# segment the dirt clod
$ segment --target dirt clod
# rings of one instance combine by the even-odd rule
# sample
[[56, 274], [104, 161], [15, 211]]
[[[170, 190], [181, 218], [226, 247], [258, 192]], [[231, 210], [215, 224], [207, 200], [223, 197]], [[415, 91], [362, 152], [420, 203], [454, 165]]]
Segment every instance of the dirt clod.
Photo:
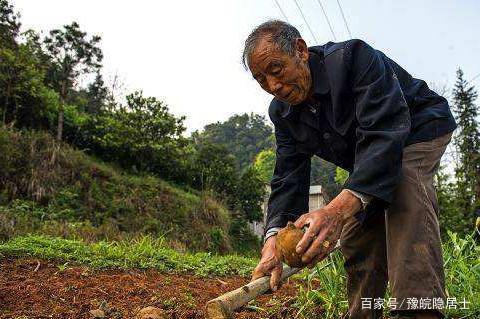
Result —
[[94, 318], [105, 318], [105, 314], [103, 310], [99, 309], [93, 309], [95, 310], [91, 310], [90, 313], [93, 317]]
[[150, 306], [144, 308], [139, 311], [136, 317], [136, 319], [167, 319], [167, 316], [163, 310], [156, 307]]

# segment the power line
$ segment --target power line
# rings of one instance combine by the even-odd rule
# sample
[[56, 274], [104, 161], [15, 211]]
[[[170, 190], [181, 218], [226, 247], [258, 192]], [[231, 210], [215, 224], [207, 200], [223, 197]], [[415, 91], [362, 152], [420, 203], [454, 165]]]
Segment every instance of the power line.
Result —
[[480, 73], [479, 73], [476, 75], [471, 79], [467, 82], [466, 83], [468, 84], [473, 81], [480, 77]]
[[281, 7], [277, 0], [274, 0], [274, 1], [276, 4], [281, 13], [285, 20], [289, 23], [289, 21], [285, 13]]
[[340, 3], [340, 0], [337, 0], [338, 5], [342, 16], [347, 30], [350, 38], [352, 38], [352, 35], [347, 22], [346, 18], [344, 14], [344, 12]]
[[321, 8], [322, 11], [326, 19], [328, 25], [333, 36], [334, 40], [336, 40], [336, 37], [331, 24], [329, 20], [328, 16], [321, 2], [321, 0], [317, 0], [317, 2]]
[[315, 36], [315, 35], [312, 30], [303, 13], [300, 6], [299, 5], [297, 1], [298, 0], [293, 0], [295, 3], [301, 15], [309, 30], [312, 36], [315, 41], [316, 45], [317, 44], [319, 43]]

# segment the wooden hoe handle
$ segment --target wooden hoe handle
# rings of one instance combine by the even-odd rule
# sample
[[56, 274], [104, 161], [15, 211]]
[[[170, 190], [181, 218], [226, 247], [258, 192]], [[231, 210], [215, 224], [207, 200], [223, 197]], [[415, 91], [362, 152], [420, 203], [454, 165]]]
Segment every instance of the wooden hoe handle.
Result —
[[[257, 297], [263, 294], [270, 289], [270, 276], [266, 276], [255, 280], [235, 290], [226, 293], [216, 298], [209, 301], [206, 305], [206, 311], [209, 319], [225, 319], [234, 317], [234, 311]], [[299, 271], [299, 268], [292, 268], [285, 266], [282, 271], [281, 282]]]
[[[270, 289], [270, 276], [265, 276], [249, 283], [235, 290], [226, 293], [216, 298], [209, 301], [206, 305], [207, 318], [211, 319], [230, 319], [234, 317], [234, 311], [257, 297], [263, 294]], [[288, 266], [284, 266], [281, 278], [281, 282], [285, 281], [287, 278], [300, 271], [300, 268], [292, 268]], [[336, 250], [340, 247], [340, 241], [338, 241], [330, 253]]]

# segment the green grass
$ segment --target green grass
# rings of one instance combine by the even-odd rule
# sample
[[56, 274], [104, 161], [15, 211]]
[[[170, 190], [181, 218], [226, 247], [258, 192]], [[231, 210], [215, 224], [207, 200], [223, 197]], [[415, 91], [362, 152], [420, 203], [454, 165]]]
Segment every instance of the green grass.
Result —
[[130, 241], [109, 242], [103, 241], [96, 243], [88, 244], [78, 240], [72, 240], [34, 235], [13, 238], [4, 243], [0, 244], [0, 256], [34, 257], [62, 262], [68, 262], [88, 265], [93, 268], [119, 268], [123, 269], [136, 268], [142, 269], [153, 268], [163, 272], [194, 274], [198, 276], [221, 276], [232, 275], [249, 276], [258, 261], [253, 259], [235, 255], [222, 256], [208, 253], [180, 253], [168, 247], [163, 238], [156, 239], [150, 236], [146, 236]]
[[[462, 239], [454, 233], [448, 232], [449, 239], [443, 245], [447, 298], [456, 298], [457, 302], [463, 301], [463, 297], [468, 303], [468, 310], [460, 309], [446, 309], [447, 318], [480, 318], [480, 247], [470, 235]], [[315, 266], [314, 270], [309, 272], [305, 271], [299, 277], [307, 282], [306, 288], [300, 286], [297, 299], [294, 305], [298, 310], [297, 318], [311, 318], [316, 316], [318, 309], [323, 309], [324, 312], [322, 318], [329, 319], [338, 318], [347, 311], [346, 282], [346, 276], [343, 266], [343, 258], [339, 252], [335, 252], [325, 260]], [[319, 288], [312, 288], [315, 281], [319, 282]], [[389, 298], [388, 292], [385, 298]]]
[[[315, 266], [311, 271], [304, 271], [300, 274], [300, 278], [306, 282], [306, 286], [300, 285], [297, 299], [294, 306], [298, 308], [297, 315], [300, 318], [309, 318], [314, 317], [317, 310], [321, 308], [325, 318], [338, 318], [340, 314], [346, 313], [347, 307], [345, 287], [346, 283], [346, 275], [343, 266], [343, 258], [340, 252], [336, 251], [323, 261]], [[317, 283], [318, 288], [313, 288], [315, 283]]]
[[470, 302], [468, 311], [455, 309], [449, 310], [448, 314], [454, 317], [454, 318], [472, 314], [472, 316], [467, 318], [480, 318], [480, 247], [470, 235], [465, 238], [461, 238], [454, 233], [448, 233], [450, 239], [444, 246], [444, 255], [446, 274], [446, 284], [447, 296], [456, 298], [461, 300], [465, 299]]

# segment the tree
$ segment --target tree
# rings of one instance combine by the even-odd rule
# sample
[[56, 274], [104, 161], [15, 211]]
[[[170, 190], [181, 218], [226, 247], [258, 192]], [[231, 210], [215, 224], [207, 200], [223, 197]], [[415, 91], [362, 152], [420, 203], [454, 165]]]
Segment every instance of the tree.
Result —
[[311, 163], [311, 178], [310, 176], [311, 185], [322, 185], [326, 192], [329, 198], [333, 198], [338, 194], [341, 189], [342, 185], [338, 184], [335, 179], [336, 175], [336, 171], [337, 167], [333, 164], [318, 157], [314, 156]]
[[44, 62], [37, 53], [35, 33], [30, 30], [20, 35], [20, 29], [19, 14], [14, 13], [13, 7], [6, 0], [0, 0], [0, 93], [1, 119], [3, 126], [7, 123], [20, 127], [43, 128], [47, 120], [47, 110], [51, 104], [49, 104], [49, 97], [51, 93], [44, 83], [45, 75]]
[[[165, 179], [184, 182], [187, 171], [184, 162], [191, 159], [186, 155], [187, 141], [182, 135], [185, 130], [183, 123], [184, 117], [176, 117], [170, 113], [167, 105], [154, 97], [144, 97], [142, 92], [135, 92], [126, 96], [127, 104], [111, 111], [106, 111], [96, 116], [89, 116], [81, 128], [81, 134], [76, 143], [77, 146], [86, 149], [105, 160], [115, 162], [126, 168], [153, 173]], [[67, 140], [73, 138], [67, 135]]]
[[336, 167], [335, 182], [340, 185], [343, 185], [348, 178], [349, 174], [348, 171], [345, 170], [339, 167]]
[[4, 102], [2, 106], [2, 122], [5, 126], [6, 118], [14, 84], [15, 70], [15, 65], [14, 61], [18, 45], [16, 39], [20, 31], [20, 24], [18, 21], [18, 14], [15, 13], [12, 4], [11, 6], [7, 0], [0, 0], [0, 87], [2, 90], [4, 98]]
[[264, 150], [257, 154], [253, 165], [257, 172], [262, 182], [266, 184], [270, 183], [273, 173], [275, 165], [275, 153], [273, 149]]
[[[334, 196], [338, 193], [343, 183], [341, 180], [337, 180], [336, 170], [342, 170], [331, 163], [330, 163], [318, 157], [314, 156], [311, 160], [311, 171], [310, 182], [312, 186], [317, 184], [322, 185], [329, 197]], [[265, 183], [270, 183], [275, 166], [275, 151], [272, 149], [268, 149], [258, 153], [255, 159], [254, 166], [258, 173], [261, 180]]]
[[85, 74], [98, 72], [101, 67], [101, 63], [103, 55], [98, 45], [101, 39], [99, 36], [87, 37], [87, 33], [80, 30], [78, 23], [74, 22], [69, 25], [65, 25], [63, 29], [55, 29], [50, 32], [43, 42], [51, 62], [51, 66], [49, 72], [49, 77], [53, 86], [59, 93], [61, 101], [58, 116], [57, 141], [62, 139], [64, 119], [64, 109], [68, 99], [71, 90], [76, 86], [80, 76]]
[[197, 145], [197, 150], [194, 163], [194, 169], [195, 173], [194, 182], [194, 186], [198, 189], [210, 191], [214, 192], [217, 198], [226, 202], [230, 209], [235, 209], [237, 201], [236, 196], [237, 187], [239, 180], [238, 172], [235, 163], [235, 158], [228, 152], [227, 148], [223, 145], [214, 144], [209, 142], [205, 142]]
[[262, 220], [263, 216], [262, 207], [261, 207], [265, 194], [265, 185], [258, 172], [253, 166], [249, 166], [242, 175], [239, 181], [237, 189], [237, 196], [241, 210], [245, 215], [246, 219], [251, 222], [254, 221], [258, 221]]
[[470, 231], [471, 220], [467, 219], [465, 215], [459, 212], [457, 189], [457, 186], [455, 182], [447, 171], [445, 166], [441, 165], [438, 170], [435, 177], [435, 185], [438, 203], [440, 211], [439, 217], [441, 234], [444, 239], [447, 235], [447, 230], [449, 230], [460, 234], [465, 235]]
[[17, 46], [16, 38], [19, 36], [20, 30], [21, 25], [19, 21], [19, 14], [14, 12], [13, 6], [6, 0], [0, 0], [0, 46], [2, 47], [13, 48]]
[[260, 151], [273, 147], [272, 133], [272, 129], [266, 122], [264, 117], [254, 113], [249, 114], [245, 113], [240, 115], [234, 115], [224, 122], [219, 122], [211, 124], [205, 126], [203, 132], [195, 132], [193, 135], [194, 138], [216, 144], [220, 144], [226, 146], [230, 153], [235, 156], [237, 166], [242, 170], [251, 165], [255, 157]]
[[480, 129], [478, 121], [478, 109], [475, 103], [477, 94], [473, 86], [469, 86], [463, 76], [463, 72], [459, 69], [457, 72], [457, 80], [453, 92], [453, 104], [458, 126], [454, 143], [456, 150], [457, 156], [455, 172], [457, 191], [457, 204], [461, 214], [468, 220], [473, 220], [473, 211], [480, 206]]
[[30, 49], [28, 44], [21, 44], [16, 48], [12, 49], [6, 48], [0, 48], [0, 87], [4, 102], [2, 106], [2, 123], [20, 121], [19, 126], [25, 126], [32, 127], [35, 125], [34, 121], [39, 119], [41, 112], [45, 110], [46, 106], [42, 101], [42, 93], [47, 89], [43, 83], [44, 77], [44, 73], [39, 66], [39, 62]]
[[80, 88], [77, 90], [72, 90], [70, 94], [69, 100], [69, 104], [76, 105], [79, 112], [85, 113], [89, 115], [98, 115], [102, 112], [108, 108], [110, 93], [105, 85], [103, 78], [100, 72], [97, 72], [93, 81], [88, 84], [86, 88]]
[[109, 94], [108, 90], [105, 85], [102, 75], [97, 71], [94, 81], [90, 83], [86, 91], [86, 95], [87, 101], [86, 109], [85, 111], [89, 114], [97, 114], [101, 112], [107, 100]]

